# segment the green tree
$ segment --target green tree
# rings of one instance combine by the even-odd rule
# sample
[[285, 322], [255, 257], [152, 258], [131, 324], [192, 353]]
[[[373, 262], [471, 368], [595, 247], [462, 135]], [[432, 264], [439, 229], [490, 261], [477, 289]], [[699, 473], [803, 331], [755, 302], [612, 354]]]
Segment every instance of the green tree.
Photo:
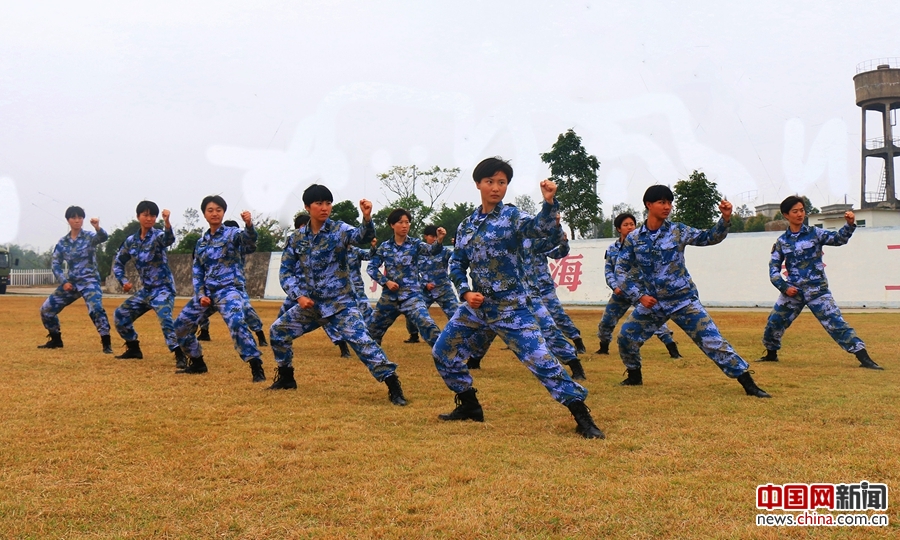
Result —
[[765, 224], [770, 221], [773, 221], [769, 217], [761, 214], [746, 218], [744, 225], [744, 232], [760, 232], [765, 230]]
[[704, 173], [694, 170], [688, 179], [678, 181], [674, 187], [674, 214], [671, 219], [699, 229], [707, 229], [712, 227], [717, 219], [718, 211], [718, 206], [722, 198], [715, 183], [707, 179]]
[[392, 211], [397, 208], [402, 208], [408, 211], [412, 217], [409, 235], [415, 237], [420, 236], [422, 228], [429, 223], [425, 222], [432, 213], [432, 209], [427, 207], [416, 195], [411, 195], [397, 200], [373, 214], [373, 218], [376, 228], [376, 238], [380, 242], [393, 237], [393, 230], [387, 222], [387, 218]]
[[169, 250], [170, 253], [193, 253], [194, 247], [204, 231], [201, 221], [199, 210], [192, 208], [187, 208], [182, 215], [183, 225], [175, 230], [177, 245]]
[[443, 205], [431, 221], [432, 224], [446, 229], [447, 233], [444, 244], [448, 244], [454, 239], [460, 223], [474, 213], [476, 209], [475, 204], [463, 202], [465, 203], [458, 203], [452, 206]]
[[524, 194], [514, 198], [513, 204], [521, 211], [532, 216], [537, 214], [541, 209], [531, 196]]
[[[42, 253], [37, 252], [32, 248], [28, 246], [20, 246], [16, 244], [8, 244], [10, 264], [12, 268], [23, 269], [49, 269], [51, 266], [51, 261], [54, 248], [51, 248]], [[18, 265], [15, 264], [18, 259]]]
[[262, 217], [254, 221], [254, 227], [258, 235], [257, 242], [256, 252], [273, 252], [280, 251], [284, 240], [290, 231], [284, 228], [277, 220], [269, 217]]
[[360, 225], [360, 213], [356, 204], [349, 200], [345, 200], [333, 205], [332, 208], [331, 219], [337, 221], [342, 221], [355, 227]]
[[596, 157], [587, 153], [582, 144], [581, 138], [570, 128], [566, 133], [560, 135], [550, 151], [540, 155], [542, 161], [550, 166], [552, 180], [557, 183], [558, 187], [556, 196], [564, 216], [564, 220], [569, 226], [570, 238], [575, 238], [576, 231], [584, 237], [593, 236], [594, 228], [603, 221], [602, 202], [596, 192], [597, 180], [597, 173], [600, 163]]
[[394, 233], [386, 221], [387, 216], [396, 208], [404, 208], [413, 216], [409, 234], [416, 237], [420, 236], [422, 229], [429, 223], [432, 216], [437, 209], [437, 203], [459, 174], [460, 168], [443, 168], [436, 166], [430, 169], [421, 170], [415, 166], [404, 167], [394, 166], [386, 172], [377, 175], [388, 198], [388, 204], [373, 215], [376, 225], [376, 235], [379, 241], [390, 238]]
[[195, 246], [203, 233], [195, 231], [196, 232], [189, 232], [180, 238], [175, 248], [169, 250], [170, 253], [188, 254], [192, 254]]

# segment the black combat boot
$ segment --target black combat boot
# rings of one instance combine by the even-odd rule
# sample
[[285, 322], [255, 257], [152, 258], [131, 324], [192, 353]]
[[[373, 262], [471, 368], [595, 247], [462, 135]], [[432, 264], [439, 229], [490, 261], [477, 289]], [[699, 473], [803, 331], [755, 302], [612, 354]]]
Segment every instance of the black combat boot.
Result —
[[211, 341], [211, 340], [208, 328], [200, 328], [197, 336], [197, 340], [200, 341]]
[[582, 364], [578, 359], [570, 361], [567, 365], [570, 369], [572, 373], [571, 376], [572, 379], [578, 381], [582, 381], [586, 380], [586, 376]]
[[344, 340], [340, 340], [335, 343], [340, 349], [340, 356], [343, 358], [350, 358], [351, 356], [349, 348], [347, 342]]
[[742, 385], [747, 395], [754, 396], [760, 398], [772, 398], [769, 394], [757, 386], [753, 379], [752, 379], [750, 371], [746, 371], [736, 379]]
[[191, 374], [198, 374], [207, 373], [208, 371], [207, 365], [205, 363], [202, 356], [195, 358], [188, 358], [188, 364], [186, 368], [177, 370], [176, 373]]
[[625, 386], [638, 386], [642, 385], [642, 378], [641, 367], [634, 369], [627, 369], [627, 378], [620, 383], [620, 385]]
[[678, 349], [677, 345], [674, 341], [665, 345], [670, 355], [670, 358], [674, 359], [678, 359], [682, 357]]
[[394, 405], [403, 406], [407, 405], [407, 402], [404, 396], [400, 382], [396, 374], [392, 374], [384, 380], [384, 381], [388, 388], [389, 392], [389, 399]]
[[404, 343], [420, 343], [419, 334], [410, 334], [409, 338], [406, 340], [404, 340]]
[[576, 432], [586, 439], [604, 439], [605, 435], [596, 425], [590, 413], [590, 410], [583, 401], [576, 401], [567, 405], [577, 423]]
[[115, 357], [117, 359], [142, 359], [143, 357], [138, 340], [128, 341], [126, 340], [125, 344], [126, 346], [126, 351], [122, 354]]
[[573, 340], [574, 345], [576, 350], [576, 354], [582, 354], [586, 353], [586, 348], [584, 344], [583, 339], [579, 337]]
[[609, 355], [609, 342], [602, 341], [601, 340], [599, 349], [597, 350], [595, 354], [602, 355]]
[[248, 361], [250, 366], [252, 375], [252, 382], [255, 383], [260, 382], [264, 382], [266, 378], [262, 364], [261, 358], [253, 358]]
[[187, 359], [185, 355], [180, 347], [176, 347], [172, 352], [175, 354], [176, 366], [177, 369], [185, 369], [187, 366]]
[[483, 410], [476, 396], [477, 391], [474, 387], [463, 392], [456, 394], [455, 399], [456, 408], [449, 413], [439, 415], [439, 419], [446, 421], [471, 420], [479, 422], [484, 422]]
[[59, 348], [63, 348], [63, 343], [60, 332], [50, 332], [48, 335], [49, 341], [43, 345], [38, 346], [37, 348], [52, 349]]
[[865, 348], [855, 353], [855, 355], [860, 363], [860, 367], [877, 370], [883, 370], [884, 368], [875, 363], [869, 356]]
[[472, 356], [466, 363], [468, 369], [472, 370], [477, 369], [481, 369], [480, 365], [483, 358], [483, 356]]
[[758, 361], [763, 362], [779, 362], [777, 350], [770, 350], [766, 349], [766, 354], [758, 359]]
[[269, 344], [266, 338], [265, 334], [263, 330], [260, 330], [255, 332], [255, 333], [257, 337], [259, 346], [262, 347], [267, 347]]
[[271, 390], [292, 389], [297, 389], [297, 384], [294, 378], [294, 368], [287, 366], [279, 366], [272, 385], [268, 388]]
[[102, 352], [105, 354], [113, 354], [113, 350], [111, 344], [111, 339], [109, 335], [101, 335]]

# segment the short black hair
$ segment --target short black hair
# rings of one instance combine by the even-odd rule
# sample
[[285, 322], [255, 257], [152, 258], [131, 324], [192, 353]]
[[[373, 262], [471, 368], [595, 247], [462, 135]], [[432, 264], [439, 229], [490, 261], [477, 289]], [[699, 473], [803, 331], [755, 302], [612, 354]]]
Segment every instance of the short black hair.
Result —
[[227, 204], [225, 200], [221, 196], [217, 195], [211, 195], [204, 197], [201, 203], [201, 212], [205, 213], [205, 209], [209, 203], [214, 203], [222, 208], [223, 210], [227, 210]]
[[74, 217], [78, 217], [85, 218], [86, 215], [84, 210], [79, 206], [71, 206], [66, 209], [65, 213], [65, 217], [67, 220]]
[[614, 228], [618, 231], [626, 219], [631, 219], [637, 226], [637, 220], [633, 214], [625, 212], [627, 213], [622, 213], [616, 216], [614, 220]]
[[298, 229], [301, 227], [306, 225], [310, 220], [309, 214], [303, 213], [298, 213], [294, 218], [294, 229]]
[[424, 228], [423, 235], [437, 236], [437, 226], [433, 225], [429, 225]]
[[405, 215], [409, 221], [412, 222], [412, 217], [410, 213], [406, 209], [400, 208], [395, 208], [388, 216], [387, 221], [389, 225], [393, 225], [399, 221]]
[[303, 192], [302, 199], [305, 206], [309, 206], [316, 202], [321, 202], [325, 201], [329, 202], [333, 202], [333, 196], [329, 189], [326, 186], [318, 184], [312, 184]]
[[802, 197], [792, 195], [783, 200], [780, 204], [780, 209], [781, 213], [785, 215], [789, 214], [791, 209], [799, 203], [803, 203], [805, 211], [805, 202]]
[[674, 201], [674, 197], [673, 193], [669, 187], [664, 185], [653, 185], [646, 189], [643, 198], [643, 203], [651, 203], [665, 200], [670, 202]]
[[233, 220], [225, 220], [227, 221], [223, 221], [222, 225], [226, 227], [239, 228], [240, 228], [240, 226], [237, 221]]
[[139, 216], [145, 212], [149, 210], [150, 215], [155, 217], [159, 215], [159, 208], [157, 204], [151, 201], [144, 200], [139, 203], [136, 208], [136, 215]]
[[498, 172], [503, 172], [506, 176], [508, 181], [511, 182], [513, 177], [513, 169], [509, 163], [498, 156], [493, 157], [482, 160], [473, 171], [473, 179], [477, 185], [482, 179], [491, 177]]

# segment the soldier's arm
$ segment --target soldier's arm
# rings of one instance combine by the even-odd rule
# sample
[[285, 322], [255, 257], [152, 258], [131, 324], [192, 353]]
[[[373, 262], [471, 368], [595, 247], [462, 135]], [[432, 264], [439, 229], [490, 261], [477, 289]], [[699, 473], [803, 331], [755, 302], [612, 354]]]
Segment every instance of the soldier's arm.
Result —
[[358, 227], [354, 228], [342, 222], [342, 233], [346, 232], [345, 237], [345, 244], [352, 244], [369, 243], [375, 236], [375, 228], [373, 220], [363, 221]]
[[785, 259], [784, 254], [782, 250], [780, 241], [776, 241], [773, 246], [769, 262], [769, 275], [771, 283], [781, 292], [787, 294], [788, 289], [793, 286], [785, 280], [782, 275], [782, 265]]
[[250, 224], [246, 224], [245, 228], [241, 232], [238, 237], [238, 249], [245, 254], [253, 253], [256, 251], [258, 238], [258, 234], [251, 222]]
[[164, 228], [164, 233], [162, 237], [162, 247], [166, 248], [174, 245], [176, 239], [173, 230], [170, 225]]
[[546, 254], [547, 257], [557, 260], [566, 257], [570, 252], [570, 247], [567, 236], [563, 233], [562, 238], [559, 244], [554, 247], [549, 251]]
[[195, 250], [192, 268], [192, 280], [194, 292], [194, 297], [198, 300], [208, 296], [205, 283], [205, 269], [201, 263], [204, 254], [198, 253], [195, 245]]
[[295, 301], [302, 296], [308, 296], [309, 292], [305, 290], [305, 281], [302, 275], [298, 274], [297, 264], [298, 260], [297, 254], [295, 249], [294, 242], [289, 240], [283, 251], [279, 273], [279, 280], [282, 288], [290, 299]]
[[467, 273], [469, 266], [469, 261], [464, 250], [457, 246], [453, 251], [449, 263], [449, 275], [453, 283], [461, 301], [465, 301], [464, 297], [471, 289], [468, 282]]
[[113, 266], [113, 274], [120, 284], [124, 286], [128, 282], [125, 270], [125, 263], [132, 258], [128, 250], [128, 240], [126, 240], [119, 249], [114, 259]]
[[841, 246], [847, 244], [853, 233], [857, 227], [856, 223], [851, 224], [847, 223], [837, 231], [831, 231], [816, 227], [814, 228], [818, 240], [821, 245], [836, 246]]
[[104, 229], [100, 228], [92, 233], [91, 245], [96, 246], [104, 242], [108, 239], [108, 235]]
[[605, 265], [604, 272], [605, 280], [610, 289], [614, 290], [618, 287], [616, 275], [616, 257], [610, 255], [609, 250], [606, 251], [605, 258]]
[[723, 241], [727, 235], [730, 222], [727, 225], [723, 218], [720, 218], [712, 228], [704, 230], [695, 228], [681, 224], [673, 224], [673, 226], [681, 226], [681, 245], [708, 246], [717, 244]]
[[637, 302], [644, 295], [639, 265], [635, 264], [634, 246], [630, 236], [628, 236], [619, 251], [615, 264], [615, 275], [619, 287], [623, 294], [633, 302]]
[[380, 271], [381, 266], [384, 264], [384, 251], [380, 246], [372, 256], [366, 270], [371, 279], [383, 287], [385, 287], [389, 280], [385, 274]]
[[60, 244], [57, 244], [54, 250], [52, 258], [51, 267], [53, 273], [56, 279], [59, 284], [65, 284], [67, 281], [67, 277], [64, 271], [63, 266], [64, 259], [63, 250]]

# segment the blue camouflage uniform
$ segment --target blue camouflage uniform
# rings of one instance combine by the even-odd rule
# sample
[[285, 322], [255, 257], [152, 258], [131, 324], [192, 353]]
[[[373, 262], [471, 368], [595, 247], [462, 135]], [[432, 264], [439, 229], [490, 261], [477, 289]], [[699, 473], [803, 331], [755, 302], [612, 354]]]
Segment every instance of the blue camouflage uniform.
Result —
[[[342, 222], [327, 219], [315, 235], [308, 226], [300, 228], [289, 238], [283, 253], [279, 276], [281, 285], [293, 306], [273, 323], [270, 330], [271, 345], [278, 367], [292, 367], [293, 340], [321, 326], [329, 329], [340, 339], [346, 341], [377, 381], [382, 382], [396, 371], [396, 365], [387, 359], [382, 349], [369, 334], [359, 311], [348, 268], [348, 253], [350, 244], [366, 242], [375, 236], [375, 229], [371, 220], [355, 228]], [[311, 308], [302, 309], [297, 300], [302, 297], [307, 297], [315, 303]]]
[[[684, 250], [687, 245], [702, 246], [716, 245], [727, 236], [727, 226], [721, 217], [710, 230], [699, 230], [684, 224], [665, 221], [657, 231], [650, 231], [645, 224], [630, 233], [621, 247], [615, 268], [621, 289], [628, 300], [635, 308], [620, 330], [618, 341], [620, 356], [628, 370], [639, 369], [641, 365], [640, 347], [668, 320], [673, 320], [728, 377], [736, 378], [748, 370], [748, 365], [721, 335], [718, 329], [699, 300], [698, 293], [685, 265]], [[650, 309], [638, 302], [644, 294], [654, 298], [659, 302]]]
[[[528, 306], [532, 312], [539, 327], [542, 335], [550, 351], [562, 364], [567, 365], [573, 361], [578, 360], [575, 347], [566, 339], [563, 333], [556, 323], [549, 310], [543, 303], [540, 289], [536, 277], [542, 264], [546, 269], [546, 258], [544, 254], [561, 238], [561, 234], [559, 237], [535, 239], [525, 237], [519, 250], [518, 258], [520, 274], [523, 278], [522, 282], [526, 290]], [[474, 334], [470, 347], [472, 356], [483, 357], [486, 353], [496, 334], [485, 327], [485, 331]]]
[[[59, 312], [79, 298], [84, 298], [90, 316], [100, 336], [108, 336], [110, 332], [109, 320], [102, 304], [102, 294], [96, 256], [97, 247], [108, 239], [108, 234], [101, 228], [95, 233], [82, 229], [74, 240], [69, 233], [57, 243], [53, 251], [51, 267], [54, 275], [60, 285], [43, 303], [40, 312], [43, 325], [50, 333], [60, 333]], [[62, 286], [67, 283], [72, 284], [72, 290], [66, 291]], [[67, 273], [63, 268], [64, 261], [68, 268]]]
[[[548, 348], [534, 315], [528, 307], [528, 298], [518, 260], [518, 252], [525, 238], [539, 238], [555, 234], [558, 203], [549, 204], [545, 202], [539, 215], [532, 218], [521, 213], [516, 207], [499, 203], [489, 214], [483, 214], [480, 207], [460, 224], [456, 236], [455, 249], [450, 261], [450, 274], [461, 300], [468, 291], [484, 294], [484, 303], [476, 310], [464, 302], [444, 329], [433, 349], [435, 366], [448, 388], [458, 394], [472, 389], [472, 379], [465, 362], [471, 355], [470, 345], [474, 337], [488, 329], [499, 335], [517, 357], [543, 384], [554, 399], [565, 405], [585, 400], [588, 391], [573, 380]], [[467, 270], [472, 282], [470, 287], [467, 277]]]
[[[419, 258], [428, 254], [437, 255], [444, 249], [440, 242], [430, 245], [416, 238], [407, 237], [402, 244], [397, 244], [393, 237], [379, 245], [367, 268], [368, 275], [382, 286], [382, 294], [374, 309], [374, 313], [368, 326], [370, 334], [379, 344], [387, 330], [401, 313], [418, 328], [419, 332], [428, 344], [433, 346], [439, 335], [440, 331], [429, 313], [422, 296], [422, 286], [419, 276]], [[390, 291], [386, 285], [388, 281], [395, 281], [400, 286], [397, 291]], [[383, 264], [385, 268], [384, 273], [379, 270]]]
[[[204, 315], [208, 316], [216, 310], [220, 313], [225, 321], [233, 340], [235, 348], [245, 362], [262, 357], [257, 344], [246, 323], [244, 296], [241, 291], [243, 285], [242, 254], [255, 252], [257, 234], [251, 224], [244, 229], [220, 226], [214, 234], [208, 229], [196, 244], [193, 265], [193, 296], [183, 308], [175, 323], [175, 332], [182, 350], [192, 358], [202, 357], [202, 349], [195, 335], [198, 324]], [[208, 297], [213, 303], [205, 308], [200, 303], [201, 297]]]
[[[615, 288], [621, 288], [619, 280], [615, 272], [615, 266], [622, 243], [618, 238], [614, 243], [609, 246], [605, 255], [605, 278], [607, 284], [613, 292], [605, 308], [604, 313], [598, 326], [598, 336], [601, 342], [608, 343], [612, 341], [612, 335], [616, 325], [633, 304], [623, 293], [615, 294]], [[654, 334], [665, 344], [674, 343], [672, 331], [664, 323]]]
[[120, 336], [127, 341], [134, 341], [138, 339], [138, 333], [134, 330], [133, 322], [152, 308], [156, 313], [167, 345], [170, 351], [174, 350], [178, 345], [174, 329], [173, 314], [175, 294], [174, 278], [168, 265], [166, 249], [175, 243], [175, 236], [171, 228], [149, 230], [143, 240], [139, 231], [128, 237], [120, 248], [113, 262], [113, 273], [121, 285], [128, 283], [125, 271], [125, 264], [132, 259], [143, 286], [117, 308], [114, 315], [116, 329]]
[[[240, 285], [239, 289], [245, 304], [245, 321], [249, 329], [255, 333], [263, 330], [263, 324], [258, 314], [252, 305], [249, 295], [246, 290], [246, 281], [244, 273], [245, 259], [245, 253], [242, 251], [240, 259]], [[209, 325], [209, 317], [215, 310], [208, 310], [202, 317], [198, 324], [200, 328], [208, 329]]]
[[[425, 255], [420, 257], [419, 264], [419, 272], [423, 298], [426, 308], [430, 308], [433, 304], [437, 303], [444, 313], [448, 320], [452, 317], [459, 305], [457, 297], [450, 280], [448, 270], [449, 260], [452, 255], [452, 248], [444, 247], [441, 253], [434, 255]], [[418, 334], [418, 329], [408, 317], [406, 323], [407, 331], [412, 335]], [[435, 284], [431, 290], [426, 289], [428, 284]]]
[[558, 244], [547, 251], [542, 253], [537, 253], [533, 255], [536, 259], [532, 272], [532, 278], [535, 282], [543, 304], [551, 315], [556, 325], [566, 338], [573, 340], [582, 338], [580, 332], [571, 319], [566, 313], [556, 293], [556, 285], [549, 271], [548, 264], [548, 257], [557, 260], [568, 255], [570, 250], [568, 240], [564, 235]]
[[[837, 232], [803, 225], [796, 234], [789, 229], [776, 240], [769, 263], [770, 282], [781, 292], [768, 319], [762, 340], [767, 350], [780, 350], [783, 334], [806, 305], [833, 339], [847, 352], [855, 353], [866, 348], [864, 343], [844, 319], [830, 292], [824, 270], [822, 246], [840, 246], [847, 243], [856, 228], [855, 224], [846, 224]], [[798, 288], [797, 294], [792, 297], [786, 294], [788, 287]], [[787, 279], [782, 276], [782, 262], [787, 272]]]

